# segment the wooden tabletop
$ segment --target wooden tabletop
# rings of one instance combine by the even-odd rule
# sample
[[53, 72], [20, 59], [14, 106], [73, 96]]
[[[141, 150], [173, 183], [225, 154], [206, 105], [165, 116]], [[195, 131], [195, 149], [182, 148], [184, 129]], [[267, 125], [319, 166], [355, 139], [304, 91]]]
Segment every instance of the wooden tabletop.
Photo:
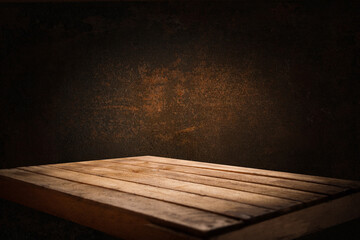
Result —
[[149, 156], [134, 157], [34, 166], [0, 170], [0, 197], [52, 214], [124, 239], [248, 239], [291, 239], [360, 217], [360, 183], [353, 181], [257, 169]]

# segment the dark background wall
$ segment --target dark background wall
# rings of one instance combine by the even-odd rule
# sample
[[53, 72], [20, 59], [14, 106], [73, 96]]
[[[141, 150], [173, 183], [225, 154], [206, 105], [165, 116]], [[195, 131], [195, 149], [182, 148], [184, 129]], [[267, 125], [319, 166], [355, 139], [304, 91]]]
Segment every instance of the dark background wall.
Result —
[[[360, 28], [360, 4], [356, 1], [271, 1], [199, 2], [48, 3], [0, 4], [0, 152], [0, 168], [140, 155], [155, 155], [334, 177], [360, 180], [359, 62]], [[16, 216], [26, 215], [14, 205], [4, 202], [4, 212], [21, 211]], [[12, 224], [5, 212], [0, 222], [11, 228]]]

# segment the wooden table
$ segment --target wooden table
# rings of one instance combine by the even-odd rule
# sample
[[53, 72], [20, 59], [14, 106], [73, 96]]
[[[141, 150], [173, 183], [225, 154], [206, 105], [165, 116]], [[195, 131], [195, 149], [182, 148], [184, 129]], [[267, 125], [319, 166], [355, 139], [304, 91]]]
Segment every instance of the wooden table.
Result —
[[124, 239], [292, 239], [302, 235], [360, 217], [360, 183], [353, 181], [256, 169], [149, 156], [134, 157], [36, 166], [0, 170], [0, 197], [52, 214]]

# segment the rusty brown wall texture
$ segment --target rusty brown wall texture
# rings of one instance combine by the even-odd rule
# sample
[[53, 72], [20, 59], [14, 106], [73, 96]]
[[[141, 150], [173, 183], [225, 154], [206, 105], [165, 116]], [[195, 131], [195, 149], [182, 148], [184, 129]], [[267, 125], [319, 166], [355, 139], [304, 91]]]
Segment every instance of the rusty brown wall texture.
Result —
[[253, 3], [246, 1], [242, 2], [153, 3], [31, 4], [3, 4], [1, 8], [1, 156], [3, 168], [16, 166], [140, 155], [156, 155], [332, 176], [359, 179], [359, 86], [358, 79], [360, 34], [359, 29], [359, 4], [325, 1], [320, 4], [297, 2], [271, 2]]
[[0, 128], [0, 168], [20, 166], [141, 155], [155, 155], [327, 176], [360, 180], [359, 87], [360, 5], [358, 1], [265, 1], [201, 2], [161, 2], [0, 4], [0, 101], [1, 105]]

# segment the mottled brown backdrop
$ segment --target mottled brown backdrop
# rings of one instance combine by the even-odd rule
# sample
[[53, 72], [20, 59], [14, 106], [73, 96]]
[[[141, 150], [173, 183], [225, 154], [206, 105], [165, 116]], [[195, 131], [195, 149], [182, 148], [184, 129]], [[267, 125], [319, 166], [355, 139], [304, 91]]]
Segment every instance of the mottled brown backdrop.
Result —
[[[359, 87], [360, 5], [358, 1], [269, 1], [202, 2], [80, 3], [0, 4], [0, 102], [1, 106], [0, 125], [0, 168], [140, 155], [154, 155], [319, 175], [360, 180], [360, 153]], [[10, 209], [24, 222], [25, 212], [4, 201], [3, 209]], [[19, 227], [3, 213], [1, 223], [10, 229]], [[30, 230], [25, 228], [18, 238], [28, 236]], [[13, 231], [0, 231], [11, 239]], [[57, 237], [67, 232], [60, 227]], [[349, 227], [351, 236], [356, 227]]]

